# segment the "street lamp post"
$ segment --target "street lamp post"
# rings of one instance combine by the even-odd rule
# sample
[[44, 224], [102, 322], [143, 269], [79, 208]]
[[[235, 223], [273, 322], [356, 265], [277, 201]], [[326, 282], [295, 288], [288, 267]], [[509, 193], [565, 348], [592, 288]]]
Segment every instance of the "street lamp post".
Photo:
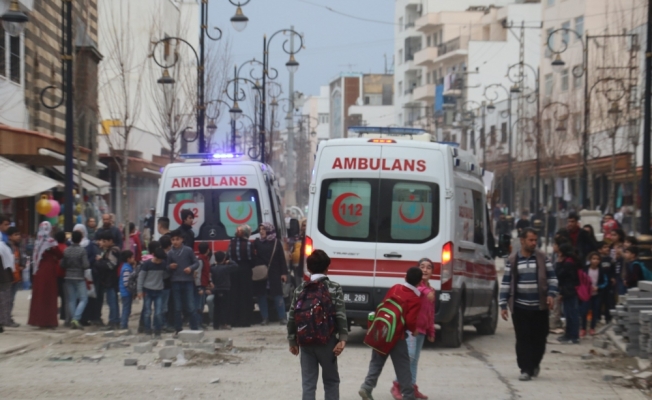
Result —
[[[197, 96], [198, 100], [197, 111], [197, 134], [193, 140], [186, 140], [190, 142], [198, 139], [198, 151], [203, 154], [206, 150], [205, 125], [206, 108], [205, 99], [205, 73], [206, 68], [205, 51], [205, 38], [215, 41], [221, 40], [222, 32], [219, 28], [213, 28], [218, 31], [218, 35], [214, 37], [209, 32], [208, 28], [209, 0], [202, 0], [201, 4], [200, 49], [199, 54], [196, 50], [189, 42], [184, 39], [177, 37], [167, 37], [153, 44], [152, 57], [156, 64], [165, 69], [173, 67], [179, 60], [178, 54], [175, 52], [174, 61], [170, 64], [161, 63], [156, 59], [155, 50], [158, 45], [162, 43], [168, 43], [175, 41], [184, 43], [190, 47], [195, 55], [197, 60], [198, 77], [197, 78]], [[228, 0], [231, 4], [237, 7], [236, 14], [230, 19], [235, 30], [239, 32], [245, 29], [249, 19], [242, 13], [242, 7], [248, 4], [252, 0], [238, 1]], [[170, 84], [174, 82], [168, 81], [161, 84]]]
[[[501, 84], [491, 84], [487, 86], [486, 85], [483, 96], [490, 102], [486, 109], [491, 113], [495, 109], [494, 100], [495, 102], [498, 98], [497, 88], [504, 90], [507, 96], [508, 106], [508, 111], [507, 109], [509, 132], [508, 137], [508, 205], [510, 212], [513, 212], [513, 184], [512, 161], [512, 91]], [[493, 95], [489, 96], [488, 90], [492, 90]]]

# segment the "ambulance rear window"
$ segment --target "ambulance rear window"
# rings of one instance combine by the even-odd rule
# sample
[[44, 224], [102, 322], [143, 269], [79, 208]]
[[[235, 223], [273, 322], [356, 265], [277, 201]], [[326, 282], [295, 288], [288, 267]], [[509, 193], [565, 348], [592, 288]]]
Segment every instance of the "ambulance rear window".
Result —
[[235, 236], [237, 226], [247, 223], [252, 229], [253, 233], [257, 232], [261, 218], [259, 195], [256, 189], [238, 188], [240, 189], [221, 189], [189, 190], [169, 192], [166, 195], [166, 203], [164, 213], [170, 220], [170, 230], [177, 229], [181, 224], [180, 212], [184, 209], [190, 209], [195, 215], [193, 231], [197, 240], [226, 240]]
[[375, 233], [370, 236], [370, 219], [372, 212], [372, 188], [377, 182], [373, 180], [351, 179], [345, 180], [333, 180], [325, 183], [320, 210], [320, 217], [320, 230], [329, 237], [338, 239], [362, 241], [375, 241]]

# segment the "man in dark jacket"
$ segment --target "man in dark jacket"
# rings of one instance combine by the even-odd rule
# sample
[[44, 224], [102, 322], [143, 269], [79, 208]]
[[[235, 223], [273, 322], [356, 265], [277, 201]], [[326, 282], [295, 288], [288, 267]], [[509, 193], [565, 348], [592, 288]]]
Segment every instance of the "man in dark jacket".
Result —
[[214, 256], [216, 264], [211, 267], [212, 282], [214, 286], [213, 291], [214, 296], [213, 321], [213, 325], [215, 329], [222, 329], [231, 330], [231, 323], [234, 313], [234, 305], [230, 297], [231, 287], [231, 273], [237, 270], [239, 267], [235, 262], [228, 260], [225, 252], [217, 251]]
[[190, 248], [194, 251], [195, 237], [193, 230], [194, 214], [191, 210], [187, 209], [183, 209], [180, 214], [181, 214], [182, 223], [179, 229], [181, 231], [183, 239], [183, 244]]
[[111, 215], [107, 214], [102, 214], [103, 225], [95, 231], [95, 235], [94, 238], [96, 241], [100, 241], [104, 232], [109, 232], [113, 239], [113, 245], [121, 249], [123, 245], [123, 236], [119, 229], [113, 225]]
[[170, 233], [172, 244], [172, 249], [167, 253], [168, 261], [168, 269], [171, 275], [172, 289], [172, 294], [175, 310], [175, 337], [182, 329], [182, 308], [189, 317], [191, 330], [198, 330], [198, 320], [196, 311], [194, 294], [195, 290], [193, 274], [199, 267], [199, 263], [192, 249], [184, 244], [182, 230], [176, 230]]
[[106, 301], [109, 307], [109, 322], [106, 328], [108, 330], [118, 330], [120, 325], [120, 315], [117, 295], [119, 290], [119, 283], [118, 272], [120, 256], [120, 249], [114, 245], [114, 238], [110, 231], [105, 231], [98, 237], [102, 253], [96, 257], [95, 267], [98, 273], [99, 279], [99, 283], [106, 294]]
[[581, 228], [579, 215], [576, 213], [569, 213], [567, 220], [567, 227], [571, 241], [571, 243], [576, 251], [580, 260], [584, 261], [587, 255], [590, 253], [598, 250], [593, 242], [589, 233]]

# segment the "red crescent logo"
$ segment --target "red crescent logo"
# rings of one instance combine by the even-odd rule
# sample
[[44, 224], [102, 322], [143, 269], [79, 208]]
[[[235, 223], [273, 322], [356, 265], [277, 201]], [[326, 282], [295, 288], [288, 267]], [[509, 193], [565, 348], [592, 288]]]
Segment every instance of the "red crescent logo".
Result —
[[191, 200], [183, 200], [176, 205], [173, 211], [174, 218], [178, 225], [181, 225], [182, 223], [180, 215], [180, 211], [181, 211], [183, 206], [189, 203], [193, 203], [193, 201]]
[[250, 220], [253, 215], [253, 209], [250, 203], [249, 205], [249, 209], [250, 207], [249, 213], [245, 218], [241, 219], [237, 219], [232, 216], [230, 212], [230, 205], [229, 208], [228, 206], [226, 211], [227, 217], [232, 223], [237, 224], [243, 224]]
[[353, 197], [360, 199], [360, 197], [353, 193], [348, 192], [344, 193], [337, 197], [332, 206], [332, 214], [337, 223], [343, 226], [348, 227], [352, 227], [358, 224], [361, 221], [350, 222], [343, 219], [340, 213], [339, 209], [344, 200], [348, 198]]
[[425, 211], [425, 209], [423, 205], [421, 205], [421, 211], [419, 215], [416, 218], [412, 219], [406, 217], [403, 212], [402, 209], [403, 204], [400, 205], [399, 212], [400, 218], [405, 222], [409, 224], [414, 224], [418, 222], [423, 218]]

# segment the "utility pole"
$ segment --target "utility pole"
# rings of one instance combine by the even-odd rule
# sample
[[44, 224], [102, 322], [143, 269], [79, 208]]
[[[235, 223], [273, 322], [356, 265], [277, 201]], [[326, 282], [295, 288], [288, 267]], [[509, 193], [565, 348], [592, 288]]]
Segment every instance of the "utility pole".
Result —
[[651, 199], [650, 184], [651, 152], [652, 106], [652, 7], [652, 0], [648, 0], [648, 7], [647, 36], [646, 52], [645, 107], [644, 114], [643, 151], [642, 182], [641, 186], [642, 190], [641, 203], [641, 218], [640, 231], [644, 234], [650, 234], [650, 203]]
[[[291, 206], [296, 205], [296, 193], [295, 188], [296, 170], [294, 152], [294, 123], [293, 116], [295, 105], [294, 76], [294, 72], [290, 71], [289, 80], [290, 117], [287, 123], [287, 128], [286, 163], [286, 172], [285, 177], [286, 181], [285, 200], [285, 206]], [[290, 52], [294, 53], [294, 35], [290, 35]], [[293, 31], [295, 26], [290, 26]]]

